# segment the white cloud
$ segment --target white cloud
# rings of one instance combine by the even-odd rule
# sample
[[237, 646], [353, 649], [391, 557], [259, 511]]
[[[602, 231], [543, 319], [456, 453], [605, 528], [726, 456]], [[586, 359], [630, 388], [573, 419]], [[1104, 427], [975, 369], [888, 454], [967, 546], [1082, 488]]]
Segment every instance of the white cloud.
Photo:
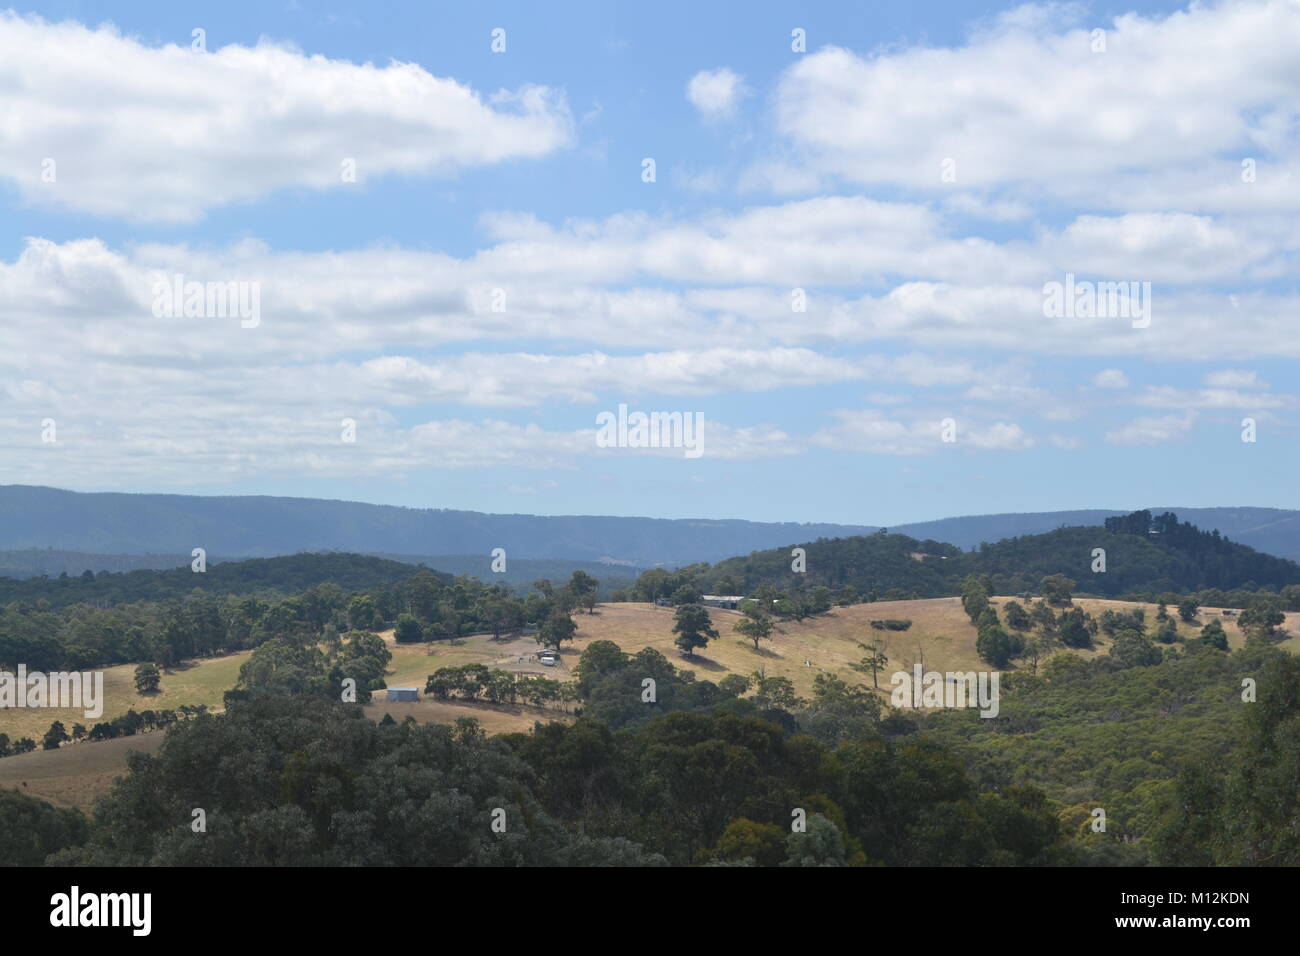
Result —
[[1105, 439], [1112, 443], [1122, 445], [1145, 445], [1165, 443], [1182, 438], [1189, 433], [1195, 421], [1196, 413], [1191, 410], [1182, 415], [1173, 415], [1158, 417], [1145, 417], [1139, 418], [1120, 428], [1106, 432]]
[[[896, 184], [930, 190], [1009, 188], [1029, 196], [1051, 195], [1124, 207], [1204, 209], [1295, 207], [1300, 204], [1300, 164], [1295, 160], [1300, 77], [1293, 68], [1300, 51], [1300, 6], [1288, 0], [1244, 0], [1194, 6], [1165, 15], [1123, 14], [1110, 23], [1082, 24], [1076, 7], [1052, 4], [1022, 8], [989, 24], [955, 47], [893, 46], [868, 55], [833, 46], [799, 58], [782, 76], [775, 96], [778, 130], [793, 143], [806, 170], [865, 184]], [[1270, 174], [1246, 185], [1239, 174], [1242, 157], [1256, 157]], [[1106, 52], [1092, 52], [1090, 27], [1106, 28]], [[956, 183], [941, 181], [941, 163], [947, 158], [956, 162]]]
[[[808, 438], [811, 446], [858, 453], [901, 455], [929, 454], [950, 446], [943, 442], [943, 430], [938, 419], [914, 419], [907, 421], [888, 417], [877, 409], [840, 409], [830, 413], [838, 420], [835, 424], [818, 430]], [[986, 426], [980, 425], [969, 427], [959, 423], [955, 447], [969, 447], [981, 450], [1021, 450], [1034, 444], [1017, 424], [998, 422]]]
[[687, 85], [687, 98], [696, 109], [707, 119], [718, 119], [732, 114], [745, 90], [743, 77], [726, 67], [716, 69], [700, 71], [691, 78]]
[[1254, 371], [1246, 370], [1225, 369], [1206, 374], [1203, 380], [1206, 385], [1218, 388], [1234, 389], [1239, 388], [1268, 388], [1267, 383], [1262, 381]]
[[1123, 389], [1128, 387], [1130, 383], [1127, 377], [1120, 369], [1105, 369], [1094, 376], [1091, 381], [1097, 388], [1112, 389]]
[[[74, 22], [56, 23], [0, 12], [0, 54], [5, 121], [0, 127], [0, 175], [11, 177], [27, 200], [134, 220], [191, 221], [214, 206], [257, 198], [286, 187], [345, 188], [343, 161], [355, 160], [357, 182], [385, 175], [446, 175], [461, 168], [549, 154], [569, 142], [572, 122], [561, 95], [535, 85], [487, 98], [455, 80], [433, 76], [416, 64], [395, 62], [382, 67], [314, 56], [264, 41], [255, 47], [231, 45], [204, 54], [176, 45], [150, 47], [107, 26], [91, 29]], [[43, 160], [55, 160], [55, 182], [42, 181]]]
[[1034, 440], [1025, 434], [1022, 428], [1017, 424], [999, 422], [985, 428], [976, 428], [971, 430], [964, 440], [971, 445], [982, 450], [1022, 450], [1033, 446]]
[[1138, 404], [1158, 408], [1259, 409], [1280, 408], [1290, 402], [1286, 397], [1259, 393], [1246, 393], [1226, 388], [1215, 388], [1195, 390], [1187, 390], [1169, 386], [1149, 386], [1141, 396], [1136, 399]]

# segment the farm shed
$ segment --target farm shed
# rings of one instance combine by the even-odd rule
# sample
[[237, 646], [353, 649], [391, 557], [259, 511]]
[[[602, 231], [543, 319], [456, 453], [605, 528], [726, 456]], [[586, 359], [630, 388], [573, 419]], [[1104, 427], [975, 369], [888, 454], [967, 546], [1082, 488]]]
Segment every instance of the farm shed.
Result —
[[387, 690], [387, 699], [390, 701], [418, 701], [418, 689], [414, 687], [389, 687]]

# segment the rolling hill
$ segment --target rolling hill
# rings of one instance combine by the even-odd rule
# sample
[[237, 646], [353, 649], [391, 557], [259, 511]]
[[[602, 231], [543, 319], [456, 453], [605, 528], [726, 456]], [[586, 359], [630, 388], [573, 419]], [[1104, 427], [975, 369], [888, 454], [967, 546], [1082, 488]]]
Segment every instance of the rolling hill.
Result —
[[[806, 571], [797, 573], [791, 570], [791, 548], [779, 548], [753, 553], [694, 570], [694, 580], [701, 590], [717, 592], [752, 591], [763, 584], [784, 588], [828, 587], [853, 589], [861, 597], [880, 596], [895, 589], [920, 597], [936, 597], [958, 593], [961, 580], [969, 574], [989, 574], [999, 592], [1036, 591], [1042, 577], [1060, 573], [1075, 580], [1082, 592], [1111, 596], [1140, 593], [1188, 592], [1206, 589], [1275, 589], [1300, 584], [1300, 564], [1255, 550], [1167, 515], [1154, 520], [1147, 511], [1106, 519], [1111, 527], [1077, 526], [1005, 539], [967, 553], [949, 544], [889, 532], [801, 543], [806, 553]], [[1096, 549], [1106, 552], [1105, 572], [1092, 571]], [[1138, 522], [1124, 531], [1124, 521]]]

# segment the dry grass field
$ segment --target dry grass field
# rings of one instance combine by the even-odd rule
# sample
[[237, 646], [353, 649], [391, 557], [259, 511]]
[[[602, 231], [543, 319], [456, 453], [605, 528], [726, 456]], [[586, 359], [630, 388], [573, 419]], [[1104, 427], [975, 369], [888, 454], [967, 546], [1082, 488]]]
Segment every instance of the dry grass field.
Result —
[[125, 772], [127, 751], [155, 752], [161, 744], [165, 735], [158, 732], [98, 742], [67, 745], [55, 751], [39, 751], [0, 759], [0, 787], [9, 787], [60, 806], [78, 808], [89, 811], [97, 797], [108, 790], [114, 780]]
[[163, 670], [159, 693], [147, 695], [137, 693], [134, 684], [135, 664], [104, 668], [104, 692], [103, 715], [97, 718], [87, 718], [82, 709], [68, 708], [22, 709], [8, 708], [0, 710], [0, 731], [13, 739], [29, 737], [39, 742], [54, 720], [60, 720], [70, 732], [74, 723], [80, 723], [88, 728], [101, 721], [108, 721], [133, 709], [137, 711], [175, 709], [183, 705], [206, 705], [211, 709], [220, 709], [224, 692], [235, 685], [240, 665], [250, 652], [240, 653], [196, 661], [177, 668]]

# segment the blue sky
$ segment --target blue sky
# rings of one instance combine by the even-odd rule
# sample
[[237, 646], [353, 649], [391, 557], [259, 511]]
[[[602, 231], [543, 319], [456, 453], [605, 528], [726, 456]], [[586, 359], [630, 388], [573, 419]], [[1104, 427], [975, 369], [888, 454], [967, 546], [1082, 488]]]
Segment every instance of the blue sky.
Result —
[[[1300, 13], [1293, 3], [1248, 2], [1203, 5], [745, 4], [315, 4], [36, 4], [0, 18], [0, 223], [1, 352], [0, 481], [96, 490], [298, 495], [499, 512], [615, 514], [892, 524], [958, 514], [1160, 504], [1294, 506], [1297, 210]], [[596, 445], [596, 415], [619, 407], [704, 415], [703, 454]], [[157, 275], [258, 284], [259, 320], [154, 315]], [[1069, 275], [1090, 281], [1150, 283], [1151, 320], [1047, 315], [1042, 287]], [[356, 442], [340, 440], [342, 419], [356, 421]]]

